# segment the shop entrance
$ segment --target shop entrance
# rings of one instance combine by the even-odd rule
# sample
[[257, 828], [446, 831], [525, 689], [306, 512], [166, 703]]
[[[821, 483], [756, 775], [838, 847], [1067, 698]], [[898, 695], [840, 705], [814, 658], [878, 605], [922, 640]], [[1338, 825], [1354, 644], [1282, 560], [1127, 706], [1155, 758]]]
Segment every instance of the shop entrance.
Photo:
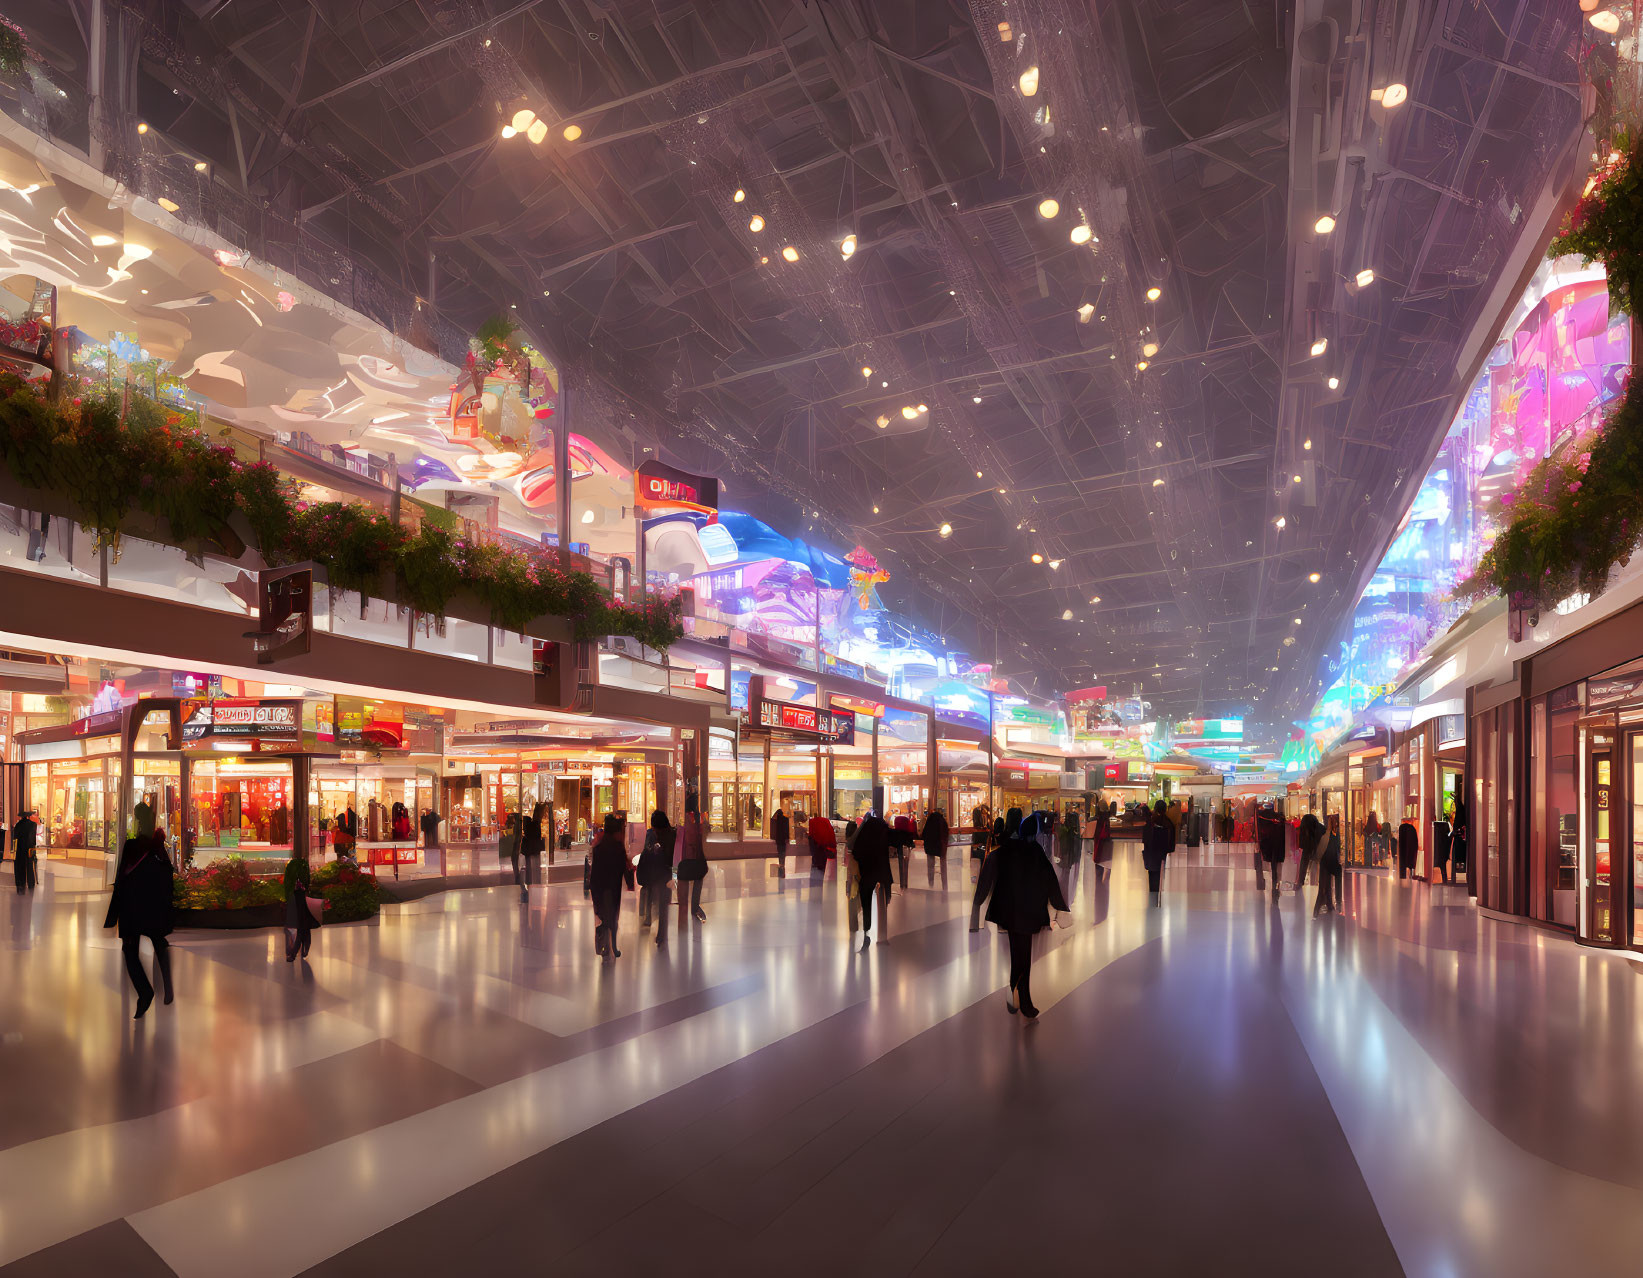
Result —
[[1634, 946], [1643, 941], [1643, 731], [1628, 732], [1626, 739], [1627, 791], [1629, 801], [1627, 810], [1630, 851], [1631, 901], [1631, 942]]
[[1615, 735], [1611, 730], [1592, 731], [1587, 766], [1587, 785], [1591, 800], [1588, 819], [1588, 833], [1591, 855], [1587, 860], [1587, 935], [1593, 942], [1612, 945], [1617, 942], [1618, 906], [1613, 847], [1615, 828]]

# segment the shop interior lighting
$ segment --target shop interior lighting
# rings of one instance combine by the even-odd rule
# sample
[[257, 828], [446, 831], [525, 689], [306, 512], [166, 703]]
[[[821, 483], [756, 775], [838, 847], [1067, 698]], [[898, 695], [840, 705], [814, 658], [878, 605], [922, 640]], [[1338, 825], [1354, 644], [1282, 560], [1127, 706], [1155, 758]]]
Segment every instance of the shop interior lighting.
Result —
[[762, 231], [765, 225], [765, 221], [761, 215], [754, 214], [749, 221], [748, 226], [750, 231], [756, 234]]
[[1043, 219], [1047, 220], [1055, 218], [1059, 214], [1060, 208], [1059, 202], [1053, 198], [1045, 198], [1038, 205], [1038, 215]]
[[1018, 84], [1023, 97], [1032, 97], [1037, 94], [1039, 86], [1039, 69], [1036, 64], [1030, 66], [1023, 71], [1019, 78]]
[[1383, 92], [1381, 102], [1383, 106], [1389, 109], [1394, 108], [1402, 104], [1407, 100], [1408, 94], [1407, 86], [1402, 83], [1394, 83], [1387, 86]]
[[566, 141], [573, 142], [579, 139], [582, 135], [582, 131], [581, 127], [575, 124], [570, 124], [565, 127], [563, 131], [563, 136]]
[[841, 242], [840, 249], [842, 257], [847, 260], [853, 255], [857, 248], [857, 238], [854, 233], [850, 233]]
[[790, 263], [795, 262], [799, 259], [799, 252], [794, 246], [790, 245], [784, 247], [781, 252], [782, 257]]
[[1093, 233], [1090, 227], [1084, 224], [1079, 224], [1070, 231], [1070, 239], [1073, 244], [1080, 245], [1087, 243], [1092, 239]]
[[1145, 295], [1148, 301], [1156, 302], [1161, 296], [1161, 289], [1155, 286], [1148, 289]]
[[1366, 287], [1373, 283], [1375, 279], [1375, 274], [1372, 268], [1366, 268], [1357, 272], [1355, 279], [1357, 284], [1361, 288]]
[[733, 195], [733, 202], [738, 203], [744, 202], [746, 195], [745, 190], [741, 188], [737, 188]]
[[1316, 220], [1314, 230], [1320, 234], [1328, 234], [1332, 232], [1335, 227], [1336, 222], [1333, 216], [1325, 213]]

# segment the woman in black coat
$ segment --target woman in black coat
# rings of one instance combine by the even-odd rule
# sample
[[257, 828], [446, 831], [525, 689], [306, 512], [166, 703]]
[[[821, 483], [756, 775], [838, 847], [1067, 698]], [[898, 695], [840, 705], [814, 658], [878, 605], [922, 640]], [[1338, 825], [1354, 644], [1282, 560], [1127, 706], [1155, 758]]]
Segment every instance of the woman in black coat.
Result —
[[589, 888], [596, 919], [596, 952], [604, 956], [606, 963], [620, 957], [616, 942], [623, 886], [632, 891], [635, 885], [634, 875], [622, 837], [622, 821], [612, 813], [604, 817], [603, 833], [590, 850]]
[[1141, 810], [1143, 822], [1141, 836], [1143, 862], [1148, 874], [1150, 904], [1154, 907], [1160, 906], [1161, 874], [1166, 857], [1173, 848], [1173, 832], [1167, 817], [1162, 814], [1163, 805], [1161, 800], [1158, 805], [1158, 811], [1143, 806]]
[[939, 809], [932, 809], [926, 819], [921, 836], [927, 859], [928, 886], [934, 887], [937, 865], [939, 861], [943, 887], [947, 884], [946, 856], [950, 833], [949, 823]]
[[138, 997], [135, 1019], [143, 1017], [154, 999], [154, 988], [145, 972], [139, 954], [140, 939], [146, 935], [151, 942], [167, 1005], [174, 1001], [167, 937], [172, 929], [172, 899], [174, 871], [161, 842], [151, 828], [126, 840], [120, 853], [119, 864], [104, 927], [118, 927], [127, 974]]
[[1270, 803], [1258, 808], [1255, 819], [1257, 847], [1257, 891], [1266, 886], [1262, 880], [1263, 865], [1271, 869], [1271, 895], [1275, 900], [1280, 894], [1281, 866], [1285, 856], [1285, 833], [1284, 822]]
[[530, 814], [523, 820], [520, 833], [520, 853], [524, 862], [524, 881], [521, 887], [521, 901], [528, 901], [528, 889], [531, 884], [541, 881], [541, 859], [545, 846], [543, 826], [543, 817], [548, 808], [547, 804], [539, 801], [534, 805]]
[[1036, 812], [1021, 822], [1019, 809], [1012, 809], [1008, 827], [1018, 827], [1016, 837], [1005, 840], [983, 863], [972, 908], [972, 930], [979, 930], [978, 915], [982, 901], [987, 901], [986, 919], [1008, 934], [1011, 965], [1007, 1011], [1013, 1014], [1019, 1009], [1029, 1020], [1039, 1015], [1029, 992], [1033, 935], [1050, 925], [1049, 907], [1065, 912], [1068, 908], [1053, 866], [1037, 841], [1038, 823], [1045, 818]]
[[1327, 819], [1327, 826], [1320, 842], [1319, 855], [1318, 886], [1314, 909], [1314, 916], [1324, 912], [1340, 912], [1342, 907], [1342, 858], [1339, 831], [1339, 814], [1331, 814]]
[[779, 809], [771, 818], [771, 836], [775, 846], [780, 877], [786, 878], [786, 858], [791, 835], [791, 820], [785, 811]]
[[858, 826], [852, 851], [857, 866], [864, 950], [872, 943], [868, 931], [871, 926], [873, 913], [873, 893], [877, 889], [879, 904], [879, 940], [882, 945], [887, 939], [887, 909], [892, 887], [892, 879], [890, 855], [892, 832], [882, 816], [870, 811]]
[[308, 905], [310, 881], [310, 867], [305, 857], [297, 855], [288, 863], [283, 875], [283, 884], [286, 895], [284, 922], [287, 944], [286, 960], [293, 963], [299, 955], [306, 959], [310, 951], [312, 927], [317, 926]]
[[638, 860], [636, 876], [640, 888], [641, 925], [648, 928], [653, 918], [657, 924], [656, 945], [660, 947], [666, 945], [669, 914], [669, 898], [677, 833], [664, 813], [658, 808], [653, 814], [643, 849]]

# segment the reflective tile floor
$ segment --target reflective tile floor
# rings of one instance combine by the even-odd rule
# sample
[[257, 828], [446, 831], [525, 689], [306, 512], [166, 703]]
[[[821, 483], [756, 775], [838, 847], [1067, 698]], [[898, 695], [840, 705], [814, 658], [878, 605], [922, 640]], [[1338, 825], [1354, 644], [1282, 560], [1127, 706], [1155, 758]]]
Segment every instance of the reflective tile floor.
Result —
[[1248, 849], [1178, 853], [1159, 910], [1149, 910], [1135, 853], [1121, 851], [1110, 883], [1073, 870], [1073, 925], [1042, 936], [1033, 989], [1044, 1016], [1031, 1026], [1004, 1011], [1007, 958], [995, 935], [968, 932], [969, 862], [954, 858], [945, 888], [915, 855], [911, 890], [894, 896], [887, 943], [853, 953], [841, 888], [753, 860], [716, 866], [704, 896], [708, 922], [674, 921], [666, 952], [640, 933], [628, 898], [618, 963], [599, 965], [580, 887], [452, 892], [389, 908], [376, 923], [321, 929], [308, 964], [286, 965], [275, 934], [179, 933], [174, 947], [178, 1002], [136, 1022], [100, 894], [44, 888], [32, 898], [0, 893], [0, 1264], [9, 1275], [580, 1274], [956, 1274], [1024, 1272], [1494, 1275], [1643, 1272], [1643, 1039], [1633, 961], [1477, 915], [1460, 890], [1349, 873], [1346, 918], [1312, 920], [1310, 897], [1258, 895]]

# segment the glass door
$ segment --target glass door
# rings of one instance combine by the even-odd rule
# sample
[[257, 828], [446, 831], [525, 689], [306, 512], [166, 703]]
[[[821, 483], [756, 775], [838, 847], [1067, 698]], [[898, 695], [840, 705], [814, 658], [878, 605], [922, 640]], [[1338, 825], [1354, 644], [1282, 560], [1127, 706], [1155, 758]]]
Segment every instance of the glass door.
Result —
[[1634, 731], [1627, 736], [1629, 818], [1628, 822], [1630, 847], [1632, 914], [1630, 940], [1634, 947], [1643, 945], [1643, 732]]
[[1589, 830], [1591, 853], [1587, 866], [1588, 884], [1588, 938], [1595, 943], [1613, 945], [1616, 939], [1617, 909], [1613, 844], [1615, 831], [1614, 736], [1611, 731], [1597, 730], [1592, 733], [1588, 769], [1588, 784], [1590, 797]]

